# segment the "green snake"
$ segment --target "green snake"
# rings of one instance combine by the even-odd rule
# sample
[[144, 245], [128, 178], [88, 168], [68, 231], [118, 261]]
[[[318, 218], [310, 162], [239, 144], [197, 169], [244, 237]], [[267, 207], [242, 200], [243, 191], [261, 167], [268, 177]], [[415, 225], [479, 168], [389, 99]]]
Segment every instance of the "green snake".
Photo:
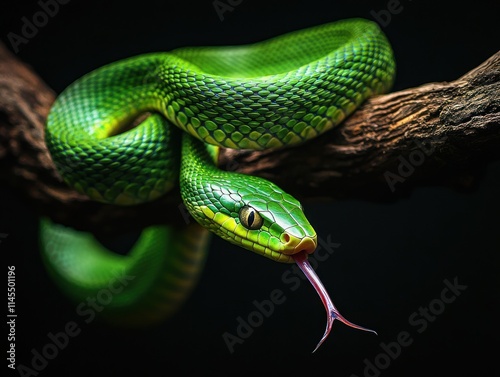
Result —
[[372, 331], [353, 324], [340, 315], [307, 259], [317, 246], [317, 234], [304, 214], [301, 203], [272, 183], [259, 177], [224, 171], [216, 163], [219, 148], [254, 149], [289, 148], [309, 140], [335, 127], [358, 108], [367, 97], [389, 91], [394, 80], [395, 66], [392, 48], [376, 23], [361, 19], [347, 19], [292, 32], [250, 45], [181, 48], [166, 52], [140, 55], [106, 65], [78, 79], [58, 96], [47, 118], [45, 141], [58, 171], [68, 185], [96, 201], [120, 205], [132, 205], [154, 200], [178, 188], [185, 206], [196, 221], [185, 227], [152, 226], [145, 229], [127, 255], [120, 255], [109, 250], [91, 235], [42, 219], [40, 236], [45, 265], [61, 289], [77, 302], [83, 302], [90, 297], [102, 297], [106, 305], [99, 315], [111, 322], [128, 325], [161, 321], [176, 310], [192, 290], [203, 268], [209, 240], [209, 231], [234, 244], [278, 262], [297, 263], [312, 283], [325, 305], [328, 320], [325, 332], [317, 347], [327, 338], [335, 318], [355, 328]]

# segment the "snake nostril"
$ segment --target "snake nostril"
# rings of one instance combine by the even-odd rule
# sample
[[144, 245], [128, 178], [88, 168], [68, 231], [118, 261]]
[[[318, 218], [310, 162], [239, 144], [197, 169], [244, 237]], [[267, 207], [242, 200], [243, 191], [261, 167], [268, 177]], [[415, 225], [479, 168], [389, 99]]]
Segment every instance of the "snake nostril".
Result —
[[290, 241], [290, 237], [286, 232], [283, 237], [285, 243], [288, 243]]

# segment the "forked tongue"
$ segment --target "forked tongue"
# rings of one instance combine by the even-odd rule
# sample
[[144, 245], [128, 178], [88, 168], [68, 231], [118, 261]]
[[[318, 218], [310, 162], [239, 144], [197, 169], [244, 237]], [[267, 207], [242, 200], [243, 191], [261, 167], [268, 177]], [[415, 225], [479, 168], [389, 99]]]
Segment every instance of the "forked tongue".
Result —
[[337, 319], [348, 326], [361, 330], [371, 332], [377, 334], [375, 331], [355, 324], [349, 321], [342, 316], [334, 305], [325, 288], [307, 259], [307, 254], [304, 250], [292, 256], [296, 263], [314, 287], [321, 299], [327, 312], [327, 322], [325, 332], [323, 336], [313, 351], [313, 353], [318, 349], [328, 336], [331, 330], [334, 320]]

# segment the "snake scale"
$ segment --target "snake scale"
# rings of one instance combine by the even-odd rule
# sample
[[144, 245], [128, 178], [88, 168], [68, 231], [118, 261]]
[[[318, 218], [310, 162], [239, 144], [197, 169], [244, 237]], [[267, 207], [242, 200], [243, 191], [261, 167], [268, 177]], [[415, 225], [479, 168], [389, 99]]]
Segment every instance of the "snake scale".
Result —
[[[144, 54], [108, 64], [78, 79], [59, 95], [50, 111], [46, 126], [46, 143], [59, 173], [67, 184], [96, 201], [120, 205], [132, 205], [155, 200], [175, 188], [179, 188], [184, 203], [195, 222], [183, 228], [159, 225], [144, 229], [136, 243], [126, 255], [120, 255], [109, 250], [92, 235], [57, 224], [46, 218], [41, 220], [40, 236], [44, 261], [50, 273], [62, 290], [78, 303], [107, 289], [114, 293], [100, 316], [115, 323], [131, 325], [162, 320], [175, 311], [193, 289], [203, 267], [209, 240], [209, 231], [236, 245], [279, 262], [297, 263], [312, 283], [325, 305], [328, 320], [325, 332], [318, 346], [325, 340], [335, 319], [357, 328], [369, 330], [348, 321], [339, 314], [306, 258], [317, 246], [317, 234], [305, 216], [301, 203], [274, 184], [262, 178], [225, 171], [216, 166], [218, 148], [255, 149], [286, 148], [298, 145], [333, 128], [354, 112], [366, 98], [390, 90], [396, 73], [392, 48], [376, 23], [362, 19], [346, 19], [292, 32], [248, 45], [180, 48], [168, 52]], [[119, 286], [119, 276], [129, 277], [125, 285]]]

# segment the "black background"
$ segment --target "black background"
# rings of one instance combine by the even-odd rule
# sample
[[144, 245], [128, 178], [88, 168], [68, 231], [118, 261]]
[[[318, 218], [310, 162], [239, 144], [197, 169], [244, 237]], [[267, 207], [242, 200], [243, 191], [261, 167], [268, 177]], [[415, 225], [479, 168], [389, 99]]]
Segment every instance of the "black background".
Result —
[[[50, 341], [47, 334], [63, 331], [66, 324], [74, 320], [82, 331], [40, 372], [40, 376], [82, 376], [233, 375], [243, 372], [278, 375], [305, 372], [309, 375], [351, 376], [448, 375], [463, 376], [499, 374], [495, 349], [498, 340], [500, 223], [499, 216], [500, 163], [493, 160], [476, 191], [463, 194], [439, 187], [422, 187], [405, 196], [395, 193], [392, 203], [373, 203], [353, 200], [328, 203], [305, 203], [306, 213], [322, 239], [341, 243], [329, 259], [321, 263], [317, 271], [341, 312], [350, 320], [378, 330], [378, 336], [353, 330], [337, 322], [327, 342], [314, 354], [310, 353], [324, 331], [325, 313], [313, 289], [303, 282], [295, 292], [281, 277], [291, 266], [278, 264], [214, 239], [203, 275], [195, 291], [180, 312], [161, 326], [143, 330], [114, 329], [95, 321], [87, 325], [47, 277], [40, 261], [37, 240], [37, 215], [12, 188], [2, 186], [0, 193], [0, 233], [7, 234], [0, 245], [5, 264], [17, 266], [17, 363], [31, 366], [33, 349], [40, 351]], [[244, 0], [220, 20], [212, 1], [85, 1], [71, 0], [26, 44], [20, 45], [19, 57], [28, 63], [57, 93], [83, 74], [106, 63], [132, 55], [190, 45], [227, 45], [253, 42], [293, 30], [350, 17], [374, 18], [396, 2], [266, 1]], [[494, 1], [444, 4], [439, 2], [401, 0], [390, 20], [384, 18], [382, 27], [394, 47], [398, 68], [394, 91], [430, 82], [454, 80], [484, 61], [499, 49], [498, 7]], [[236, 335], [237, 316], [247, 317], [255, 308], [252, 302], [268, 299], [274, 289], [283, 290], [286, 300], [230, 354], [222, 336], [226, 331]], [[8, 32], [21, 33], [23, 15], [30, 19], [40, 8], [36, 2], [11, 2], [0, 14], [1, 38], [9, 47]], [[431, 321], [415, 326], [408, 317], [429, 305], [438, 310], [446, 280], [468, 286]], [[389, 360], [380, 343], [392, 343], [406, 330], [413, 341]], [[365, 370], [366, 365], [377, 361], [383, 370]]]

